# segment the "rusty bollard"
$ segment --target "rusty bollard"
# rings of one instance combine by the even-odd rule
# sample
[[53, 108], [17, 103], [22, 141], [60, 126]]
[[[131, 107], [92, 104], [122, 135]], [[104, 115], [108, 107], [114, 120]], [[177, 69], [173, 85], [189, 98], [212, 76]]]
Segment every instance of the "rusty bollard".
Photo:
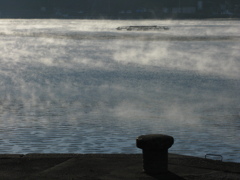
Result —
[[145, 173], [152, 174], [159, 174], [163, 173], [168, 172], [168, 149], [172, 146], [174, 142], [174, 138], [170, 136], [161, 134], [152, 134], [148, 135], [143, 135], [139, 136], [136, 140], [136, 144], [138, 148], [142, 149], [143, 155], [143, 169]]

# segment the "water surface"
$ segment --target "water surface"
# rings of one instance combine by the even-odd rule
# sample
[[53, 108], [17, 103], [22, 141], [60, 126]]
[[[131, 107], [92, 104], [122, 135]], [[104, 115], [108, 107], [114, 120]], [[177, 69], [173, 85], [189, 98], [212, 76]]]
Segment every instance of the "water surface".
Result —
[[[169, 152], [204, 157], [207, 153], [222, 155], [225, 161], [231, 161], [240, 162], [239, 150], [240, 128], [240, 57], [239, 53], [240, 41], [239, 36], [240, 26], [239, 21], [123, 21], [93, 20], [0, 20], [0, 95], [0, 132], [0, 153], [137, 153], [141, 151], [135, 147], [135, 138], [142, 134], [161, 133], [172, 135], [176, 140]], [[161, 25], [170, 27], [169, 31], [117, 31], [116, 27], [128, 25]]]

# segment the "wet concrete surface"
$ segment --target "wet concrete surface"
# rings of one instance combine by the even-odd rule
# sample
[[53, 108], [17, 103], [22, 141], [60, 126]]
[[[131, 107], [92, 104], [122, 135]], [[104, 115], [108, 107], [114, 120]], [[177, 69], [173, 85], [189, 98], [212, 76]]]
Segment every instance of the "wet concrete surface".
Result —
[[24, 155], [18, 154], [2, 154], [0, 157], [0, 180], [16, 179], [19, 180], [23, 179], [30, 180], [74, 180], [78, 179], [89, 180], [158, 180], [162, 179], [171, 180], [209, 180], [215, 179], [240, 180], [240, 163], [225, 162], [175, 154], [169, 154], [168, 168], [169, 172], [165, 173], [154, 175], [144, 173], [142, 169], [143, 164], [142, 162], [142, 154], [28, 154]]

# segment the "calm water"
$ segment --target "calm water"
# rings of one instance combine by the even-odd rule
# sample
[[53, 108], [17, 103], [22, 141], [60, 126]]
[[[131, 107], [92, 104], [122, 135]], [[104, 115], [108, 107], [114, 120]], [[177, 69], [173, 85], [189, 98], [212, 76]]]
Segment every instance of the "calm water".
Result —
[[[172, 135], [175, 139], [175, 143], [170, 150], [170, 152], [204, 157], [207, 153], [221, 155], [224, 161], [231, 161], [240, 162], [240, 57], [240, 21], [126, 21], [84, 20], [0, 20], [0, 122], [0, 153], [141, 153], [135, 146], [135, 140], [138, 135], [153, 133], [161, 133]], [[142, 32], [117, 31], [116, 27], [128, 25], [162, 25], [171, 27], [169, 31], [146, 31]]]

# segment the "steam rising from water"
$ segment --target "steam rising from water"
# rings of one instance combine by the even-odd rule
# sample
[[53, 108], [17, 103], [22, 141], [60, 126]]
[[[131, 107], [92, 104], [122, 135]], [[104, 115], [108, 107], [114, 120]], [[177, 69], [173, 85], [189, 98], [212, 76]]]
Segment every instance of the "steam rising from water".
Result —
[[[104, 21], [64, 20], [1, 20], [0, 25], [1, 42], [0, 71], [0, 113], [2, 137], [0, 148], [1, 152], [23, 153], [36, 152], [68, 152], [91, 153], [101, 152], [106, 153], [133, 153], [138, 152], [134, 144], [134, 140], [138, 135], [150, 133], [166, 133], [175, 137], [177, 143], [171, 148], [173, 152], [202, 156], [208, 153], [224, 154], [232, 162], [231, 155], [237, 160], [239, 133], [240, 86], [239, 32], [239, 22], [235, 21]], [[115, 28], [124, 25], [166, 25], [170, 27], [170, 31], [152, 32], [119, 32]], [[212, 143], [217, 146], [211, 147]]]

